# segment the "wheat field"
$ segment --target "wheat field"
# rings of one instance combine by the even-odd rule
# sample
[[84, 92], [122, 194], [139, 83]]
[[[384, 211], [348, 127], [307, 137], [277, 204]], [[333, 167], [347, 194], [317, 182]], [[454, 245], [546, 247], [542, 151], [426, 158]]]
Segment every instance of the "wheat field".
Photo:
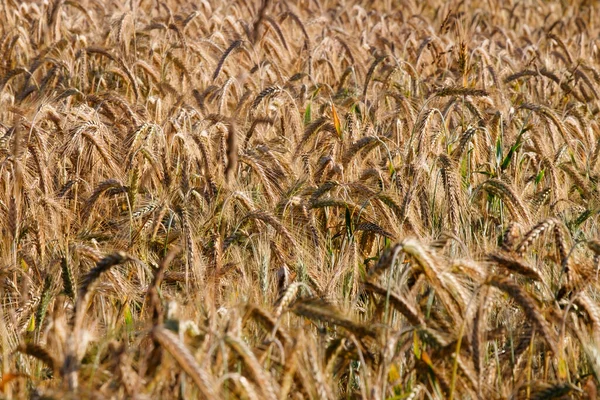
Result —
[[0, 399], [595, 399], [600, 371], [599, 213], [600, 209], [600, 3], [592, 1], [292, 0], [164, 0], [53, 0], [35, 1], [1, 0], [0, 17]]

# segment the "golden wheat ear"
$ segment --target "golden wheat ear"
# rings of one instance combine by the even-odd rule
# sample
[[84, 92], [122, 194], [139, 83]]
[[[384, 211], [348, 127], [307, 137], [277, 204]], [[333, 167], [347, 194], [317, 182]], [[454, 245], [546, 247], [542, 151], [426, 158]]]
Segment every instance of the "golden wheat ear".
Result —
[[449, 226], [448, 229], [454, 232], [456, 232], [459, 226], [459, 211], [462, 203], [460, 193], [460, 178], [456, 171], [458, 171], [458, 166], [455, 161], [445, 154], [441, 154], [438, 159], [439, 164], [442, 177], [442, 180], [446, 195], [446, 200], [448, 204], [449, 216], [448, 222]]
[[173, 332], [162, 326], [155, 326], [152, 331], [152, 336], [177, 362], [180, 366], [192, 379], [198, 388], [202, 397], [208, 399], [214, 399], [219, 398], [219, 389], [209, 372], [202, 369], [190, 352]]
[[503, 250], [508, 251], [512, 251], [517, 241], [521, 235], [521, 229], [520, 225], [513, 221], [510, 221], [503, 234], [502, 239], [501, 246]]
[[152, 319], [154, 326], [161, 325], [163, 321], [163, 309], [161, 300], [159, 296], [159, 292], [167, 269], [169, 265], [181, 250], [180, 248], [175, 248], [170, 250], [166, 257], [162, 259], [158, 267], [154, 272], [154, 277], [146, 293], [147, 302], [149, 301], [152, 312]]
[[536, 268], [529, 265], [527, 263], [523, 258], [511, 252], [501, 251], [499, 252], [488, 254], [488, 260], [494, 262], [500, 267], [509, 271], [518, 273], [526, 277], [534, 279], [539, 282], [543, 282], [542, 274]]
[[518, 219], [524, 223], [529, 224], [530, 222], [530, 216], [528, 211], [520, 197], [514, 189], [507, 183], [497, 179], [489, 179], [478, 186], [474, 191], [474, 195], [478, 193], [481, 190], [485, 190], [489, 193], [499, 197], [504, 203], [513, 217]]
[[133, 259], [130, 256], [123, 252], [115, 252], [101, 259], [92, 270], [91, 270], [82, 278], [80, 288], [78, 292], [78, 302], [76, 306], [76, 316], [77, 314], [75, 325], [76, 329], [81, 328], [83, 316], [93, 296], [96, 285], [99, 277], [116, 265], [122, 264]]
[[278, 326], [278, 321], [271, 315], [266, 311], [257, 306], [247, 305], [246, 308], [246, 313], [244, 317], [244, 321], [250, 318], [257, 322], [269, 333], [271, 337], [274, 335], [279, 339], [284, 347], [286, 347], [292, 343], [292, 338], [282, 328]]
[[390, 304], [404, 316], [409, 322], [415, 326], [419, 326], [424, 325], [424, 320], [416, 308], [398, 294], [372, 283], [367, 281], [368, 282], [363, 282], [363, 287], [365, 291], [376, 294], [384, 298], [389, 298]]
[[516, 253], [521, 255], [525, 253], [529, 247], [533, 244], [534, 241], [544, 233], [550, 231], [557, 224], [557, 220], [553, 218], [549, 218], [540, 222], [534, 226], [531, 230], [526, 233], [520, 243], [516, 246], [515, 251]]
[[27, 344], [22, 344], [17, 347], [17, 351], [35, 358], [42, 362], [55, 373], [59, 373], [59, 364], [57, 360], [42, 346], [31, 343], [25, 343]]
[[303, 282], [296, 281], [289, 285], [282, 293], [275, 305], [274, 316], [275, 318], [279, 318], [282, 314], [284, 310], [292, 304], [296, 299], [301, 288], [307, 291], [309, 296], [314, 296], [311, 288]]
[[369, 278], [373, 279], [382, 274], [386, 270], [394, 266], [399, 255], [402, 251], [403, 247], [401, 243], [399, 243], [386, 250], [382, 256], [379, 259], [376, 265], [368, 271]]
[[516, 303], [520, 305], [523, 309], [525, 314], [542, 334], [548, 345], [554, 354], [558, 354], [558, 347], [554, 332], [533, 298], [522, 288], [514, 281], [509, 278], [493, 277], [488, 280], [488, 284], [501, 290], [514, 299]]
[[216, 68], [213, 74], [212, 79], [214, 81], [216, 80], [220, 73], [226, 60], [232, 52], [243, 45], [243, 41], [238, 39], [239, 40], [234, 40], [230, 45], [224, 52], [218, 63]]
[[260, 364], [255, 355], [245, 342], [235, 337], [227, 335], [224, 339], [225, 343], [236, 353], [240, 356], [248, 370], [249, 373], [260, 389], [264, 398], [272, 400], [277, 400], [276, 389], [267, 372]]
[[123, 252], [115, 252], [98, 261], [95, 267], [84, 276], [81, 281], [81, 286], [78, 292], [72, 328], [72, 334], [66, 338], [64, 361], [61, 367], [61, 373], [69, 390], [74, 391], [78, 389], [79, 385], [79, 378], [78, 373], [81, 366], [80, 361], [84, 354], [86, 342], [85, 335], [85, 330], [83, 324], [86, 313], [98, 283], [98, 278], [104, 273], [114, 266], [132, 260], [130, 256]]

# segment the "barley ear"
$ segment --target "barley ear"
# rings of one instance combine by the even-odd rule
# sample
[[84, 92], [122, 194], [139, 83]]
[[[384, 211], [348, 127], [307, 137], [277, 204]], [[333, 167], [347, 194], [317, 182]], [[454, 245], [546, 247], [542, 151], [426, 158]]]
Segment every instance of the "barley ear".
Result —
[[201, 368], [190, 352], [173, 332], [161, 326], [156, 326], [152, 331], [152, 337], [173, 357], [188, 376], [190, 376], [198, 388], [202, 397], [208, 399], [215, 399], [220, 398], [218, 388], [209, 373]]

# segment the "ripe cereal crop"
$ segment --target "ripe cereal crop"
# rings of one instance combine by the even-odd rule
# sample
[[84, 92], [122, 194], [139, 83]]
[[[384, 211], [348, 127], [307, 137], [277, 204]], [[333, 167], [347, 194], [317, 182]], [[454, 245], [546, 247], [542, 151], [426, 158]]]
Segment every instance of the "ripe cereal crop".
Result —
[[591, 399], [596, 399], [600, 375], [600, 95], [600, 3], [592, 1], [290, 0], [85, 0], [0, 1], [0, 399]]

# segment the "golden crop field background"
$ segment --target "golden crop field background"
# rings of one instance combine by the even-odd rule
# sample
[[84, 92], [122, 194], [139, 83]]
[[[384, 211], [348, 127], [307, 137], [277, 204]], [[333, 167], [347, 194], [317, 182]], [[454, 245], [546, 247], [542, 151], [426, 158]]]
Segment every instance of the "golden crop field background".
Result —
[[14, 399], [595, 399], [600, 369], [599, 238], [600, 180], [600, 4], [593, 1], [420, 1], [362, 0], [248, 1], [60, 0], [28, 2], [0, 1], [0, 397]]

